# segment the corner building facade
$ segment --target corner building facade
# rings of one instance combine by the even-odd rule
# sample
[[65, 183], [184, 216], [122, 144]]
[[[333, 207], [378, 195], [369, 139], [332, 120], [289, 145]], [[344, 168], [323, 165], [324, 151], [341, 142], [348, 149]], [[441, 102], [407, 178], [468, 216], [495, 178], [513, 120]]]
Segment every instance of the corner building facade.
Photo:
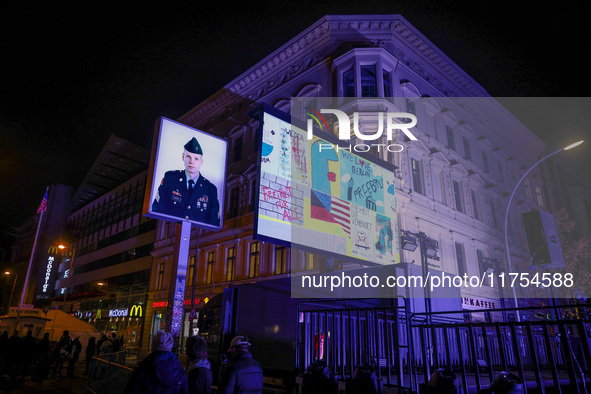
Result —
[[157, 221], [141, 216], [144, 195], [146, 186], [149, 151], [124, 139], [112, 135], [109, 139], [73, 195], [72, 208], [61, 243], [66, 246], [60, 257], [56, 283], [53, 291], [52, 304], [94, 326], [96, 330], [107, 334], [115, 332], [127, 348], [140, 347], [145, 318], [145, 311], [152, 258], [151, 254]]
[[[261, 156], [257, 150], [259, 122], [248, 114], [257, 104], [264, 103], [286, 113], [304, 109], [292, 107], [292, 97], [301, 102], [321, 97], [348, 97], [348, 109], [361, 113], [373, 111], [413, 113], [417, 118], [418, 124], [412, 130], [418, 141], [410, 141], [401, 134], [394, 141], [380, 140], [383, 144], [396, 143], [404, 147], [401, 152], [373, 152], [379, 157], [395, 165], [397, 213], [397, 244], [404, 233], [423, 233], [436, 242], [438, 259], [428, 259], [429, 269], [457, 275], [467, 274], [481, 276], [495, 259], [504, 259], [506, 255], [503, 228], [505, 208], [516, 182], [547, 149], [544, 143], [490, 96], [482, 87], [400, 15], [352, 16], [325, 16], [177, 120], [187, 125], [227, 139], [229, 143], [224, 227], [216, 232], [193, 229], [191, 239], [195, 240], [199, 230], [199, 248], [192, 242], [186, 290], [185, 322], [191, 309], [192, 281], [196, 274], [195, 302], [197, 309], [227, 286], [282, 277], [301, 271], [322, 272], [359, 268], [359, 262], [335, 259], [287, 249], [282, 246], [256, 240], [253, 232], [255, 204], [257, 199], [257, 164]], [[171, 268], [175, 259], [174, 244], [178, 231], [175, 223], [157, 222], [144, 338], [153, 335], [163, 320]], [[513, 306], [511, 296], [502, 297], [495, 285], [476, 289], [463, 287], [455, 305], [466, 310], [466, 319], [485, 320], [489, 309]], [[525, 189], [521, 187], [510, 212], [510, 249], [514, 264], [530, 261], [520, 213], [545, 207], [541, 200], [527, 198]], [[400, 247], [400, 261], [421, 266], [420, 250], [405, 250]], [[368, 118], [360, 122], [361, 132], [375, 133], [377, 122]], [[535, 170], [528, 179], [531, 189], [542, 187], [541, 178]], [[457, 98], [475, 98], [461, 102]], [[191, 334], [187, 327], [182, 336]]]

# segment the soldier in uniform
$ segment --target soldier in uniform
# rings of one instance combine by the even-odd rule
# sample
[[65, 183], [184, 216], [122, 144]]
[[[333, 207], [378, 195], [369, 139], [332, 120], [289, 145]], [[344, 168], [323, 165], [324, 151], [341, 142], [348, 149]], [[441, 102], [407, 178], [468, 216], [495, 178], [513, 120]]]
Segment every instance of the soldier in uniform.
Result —
[[200, 169], [203, 163], [203, 152], [198, 140], [194, 137], [184, 145], [183, 159], [185, 170], [175, 170], [166, 172], [157, 191], [152, 207], [152, 211], [218, 226], [220, 225], [219, 210], [219, 204], [216, 186], [200, 174]]

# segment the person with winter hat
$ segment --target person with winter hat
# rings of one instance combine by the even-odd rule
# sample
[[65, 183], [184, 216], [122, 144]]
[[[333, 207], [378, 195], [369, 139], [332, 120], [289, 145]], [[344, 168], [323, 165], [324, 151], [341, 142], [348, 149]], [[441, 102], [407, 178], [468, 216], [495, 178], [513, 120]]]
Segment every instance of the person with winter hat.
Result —
[[252, 358], [250, 351], [250, 345], [249, 338], [244, 336], [237, 336], [232, 339], [228, 352], [231, 354], [231, 360], [225, 367], [217, 393], [221, 394], [244, 393], [262, 393], [263, 387], [263, 370], [260, 364]]
[[161, 393], [188, 394], [187, 377], [183, 368], [175, 354], [171, 352], [174, 344], [174, 340], [171, 334], [161, 330], [159, 330], [152, 340], [152, 353], [138, 364], [139, 365], [134, 369], [125, 389], [125, 394], [138, 393]]

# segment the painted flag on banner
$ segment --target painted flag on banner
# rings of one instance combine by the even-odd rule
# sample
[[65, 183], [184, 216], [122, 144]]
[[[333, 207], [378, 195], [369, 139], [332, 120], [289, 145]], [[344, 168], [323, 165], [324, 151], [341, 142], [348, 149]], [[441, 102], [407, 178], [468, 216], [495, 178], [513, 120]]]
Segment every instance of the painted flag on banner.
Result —
[[37, 213], [41, 213], [46, 211], [47, 207], [47, 190], [37, 211]]
[[329, 195], [313, 190], [312, 189], [311, 198], [311, 218], [333, 223], [336, 223], [340, 225], [344, 232], [350, 237], [351, 233], [351, 226], [350, 207], [349, 203]]

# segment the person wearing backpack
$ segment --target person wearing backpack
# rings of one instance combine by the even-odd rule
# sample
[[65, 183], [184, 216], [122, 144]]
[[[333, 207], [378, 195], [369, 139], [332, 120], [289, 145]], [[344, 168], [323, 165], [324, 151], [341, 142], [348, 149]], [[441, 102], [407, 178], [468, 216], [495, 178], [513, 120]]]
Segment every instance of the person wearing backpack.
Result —
[[68, 330], [64, 330], [62, 336], [56, 345], [54, 349], [53, 354], [55, 360], [55, 364], [53, 372], [52, 377], [56, 378], [56, 374], [61, 376], [61, 370], [66, 359], [68, 355], [68, 347], [71, 341]]

